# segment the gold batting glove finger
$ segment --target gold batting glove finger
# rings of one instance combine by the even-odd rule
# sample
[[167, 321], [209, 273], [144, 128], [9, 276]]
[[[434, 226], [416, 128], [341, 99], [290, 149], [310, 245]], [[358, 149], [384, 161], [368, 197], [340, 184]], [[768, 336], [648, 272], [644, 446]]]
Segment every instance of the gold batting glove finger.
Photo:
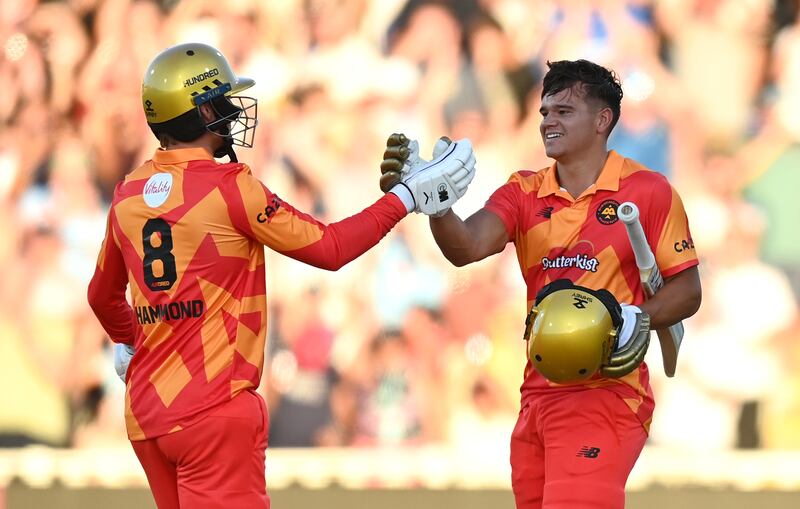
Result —
[[400, 146], [404, 145], [407, 146], [410, 140], [402, 133], [394, 133], [388, 137], [386, 144], [387, 147], [396, 146]]
[[380, 167], [382, 173], [379, 183], [381, 189], [384, 193], [387, 192], [401, 181], [401, 174], [407, 160], [411, 153], [409, 147], [410, 139], [401, 133], [394, 133], [387, 138], [386, 147]]
[[380, 167], [381, 173], [394, 172], [401, 173], [403, 169], [405, 160], [403, 160], [396, 158], [385, 158], [381, 163]]
[[641, 365], [644, 360], [649, 344], [650, 338], [650, 317], [644, 312], [636, 314], [635, 334], [621, 350], [612, 352], [607, 363], [601, 367], [601, 373], [603, 377], [620, 378], [630, 373]]
[[383, 173], [380, 178], [380, 186], [381, 190], [385, 193], [387, 192], [401, 181], [401, 176], [399, 172], [390, 170]]
[[392, 159], [397, 159], [403, 162], [405, 162], [410, 155], [410, 151], [407, 145], [402, 145], [400, 146], [387, 146], [383, 156], [383, 160]]

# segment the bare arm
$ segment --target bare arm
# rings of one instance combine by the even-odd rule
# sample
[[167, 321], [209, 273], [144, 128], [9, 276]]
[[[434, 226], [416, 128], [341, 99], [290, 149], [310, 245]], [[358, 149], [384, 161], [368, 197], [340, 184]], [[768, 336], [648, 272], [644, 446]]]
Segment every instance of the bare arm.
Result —
[[644, 311], [650, 315], [652, 331], [670, 326], [695, 314], [699, 308], [702, 297], [701, 285], [698, 268], [694, 266], [681, 272], [665, 281], [664, 286], [651, 298], [639, 306]]
[[454, 265], [459, 267], [482, 259], [502, 251], [509, 240], [504, 224], [498, 216], [484, 208], [476, 212], [464, 221], [450, 209], [444, 216], [438, 218], [431, 216], [429, 222], [432, 234], [444, 256]]

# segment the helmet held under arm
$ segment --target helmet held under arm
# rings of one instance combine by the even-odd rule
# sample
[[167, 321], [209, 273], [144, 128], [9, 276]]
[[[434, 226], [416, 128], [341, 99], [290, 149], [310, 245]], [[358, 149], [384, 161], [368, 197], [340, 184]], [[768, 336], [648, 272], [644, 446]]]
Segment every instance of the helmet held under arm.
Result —
[[558, 280], [544, 287], [539, 293], [526, 322], [525, 338], [528, 342], [528, 356], [534, 368], [550, 381], [563, 384], [578, 382], [592, 377], [608, 362], [616, 344], [618, 329], [622, 321], [620, 307], [615, 298], [606, 290], [593, 290], [575, 285], [567, 280]]

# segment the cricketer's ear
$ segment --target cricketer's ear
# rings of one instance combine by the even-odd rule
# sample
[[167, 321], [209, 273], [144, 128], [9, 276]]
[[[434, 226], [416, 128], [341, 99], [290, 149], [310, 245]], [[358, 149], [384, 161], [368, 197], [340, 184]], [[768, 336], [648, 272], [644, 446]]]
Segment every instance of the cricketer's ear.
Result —
[[217, 119], [217, 116], [210, 102], [205, 102], [199, 105], [199, 111], [201, 116], [205, 123], [209, 123]]
[[613, 113], [610, 107], [603, 107], [598, 110], [596, 117], [596, 124], [598, 133], [603, 133], [609, 136], [613, 117]]

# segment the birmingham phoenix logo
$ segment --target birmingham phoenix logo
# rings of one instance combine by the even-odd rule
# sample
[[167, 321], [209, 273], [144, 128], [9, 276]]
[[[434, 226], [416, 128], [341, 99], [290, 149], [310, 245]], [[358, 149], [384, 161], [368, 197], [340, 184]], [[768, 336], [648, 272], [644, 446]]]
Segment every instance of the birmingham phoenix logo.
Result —
[[619, 201], [609, 199], [601, 203], [597, 209], [596, 213], [596, 217], [599, 222], [604, 225], [611, 225], [618, 221], [617, 210], [619, 206]]

